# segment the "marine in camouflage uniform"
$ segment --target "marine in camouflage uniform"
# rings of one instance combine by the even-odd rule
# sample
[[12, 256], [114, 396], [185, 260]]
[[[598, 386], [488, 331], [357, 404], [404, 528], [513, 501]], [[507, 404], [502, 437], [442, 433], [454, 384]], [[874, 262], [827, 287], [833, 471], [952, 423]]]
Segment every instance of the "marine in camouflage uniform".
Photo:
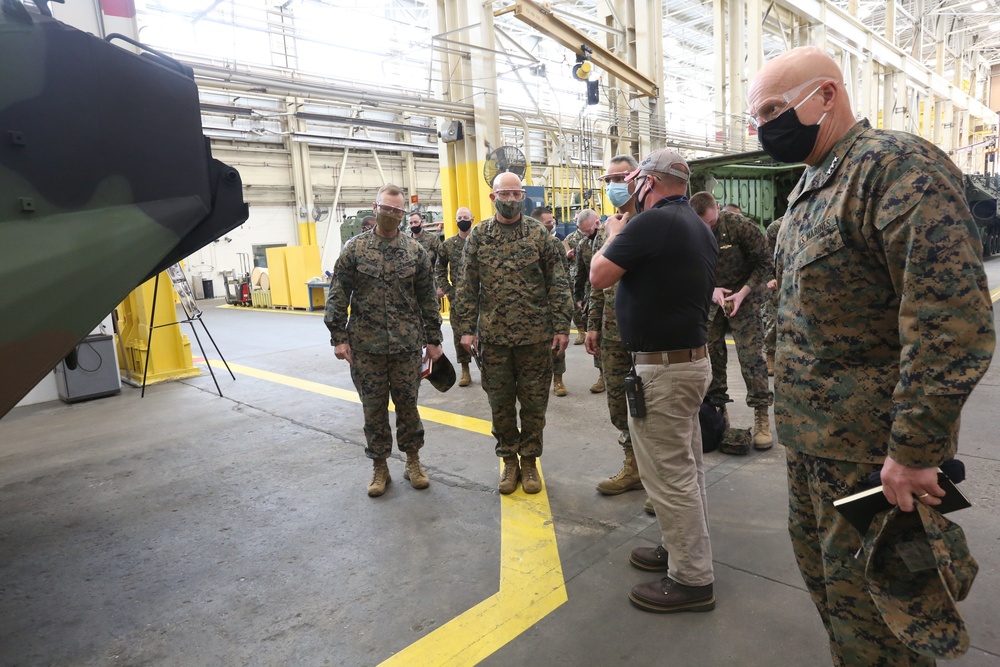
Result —
[[410, 236], [420, 244], [427, 252], [430, 258], [432, 270], [434, 270], [441, 250], [442, 242], [438, 235], [423, 230], [424, 221], [422, 217], [419, 213], [411, 213], [409, 216], [409, 224]]
[[724, 211], [719, 212], [712, 193], [702, 192], [692, 196], [691, 206], [711, 227], [719, 247], [719, 257], [716, 273], [716, 286], [729, 291], [727, 299], [742, 291], [746, 295], [734, 314], [729, 315], [726, 308], [713, 303], [709, 321], [708, 346], [712, 368], [712, 380], [706, 398], [715, 405], [724, 406], [729, 402], [727, 370], [728, 356], [725, 334], [731, 332], [735, 341], [741, 372], [747, 388], [747, 405], [755, 410], [755, 419], [753, 444], [756, 449], [768, 449], [773, 445], [768, 412], [773, 396], [768, 384], [767, 368], [763, 353], [763, 325], [760, 314], [760, 307], [766, 295], [766, 283], [773, 275], [772, 255], [768, 253], [766, 237], [756, 223], [741, 215]]
[[[589, 276], [591, 263], [595, 251], [594, 244], [594, 239], [601, 226], [599, 214], [591, 209], [586, 209], [580, 213], [580, 220], [587, 216], [582, 224], [586, 225], [586, 229], [577, 229], [583, 235], [576, 245], [575, 259], [570, 263], [574, 266], [573, 275], [573, 294], [575, 311], [582, 313], [581, 319], [576, 323], [581, 334], [585, 334], [588, 329], [588, 302], [590, 297], [591, 287]], [[593, 356], [593, 364], [601, 373], [598, 379], [590, 389], [591, 393], [600, 393], [606, 390], [599, 352]]]
[[[769, 375], [773, 375], [776, 334], [776, 312], [778, 300], [778, 291], [769, 289], [762, 308], [764, 328], [764, 349]], [[775, 250], [777, 236], [783, 219], [779, 217], [770, 224], [766, 229], [770, 256], [773, 258]]]
[[461, 279], [463, 268], [463, 256], [467, 238], [463, 238], [459, 233], [442, 242], [438, 254], [435, 272], [438, 289], [449, 299], [450, 314], [457, 361], [463, 366], [463, 373], [467, 372], [471, 359], [471, 355], [461, 344], [461, 333], [456, 323], [457, 319], [455, 313], [455, 299], [458, 285]]
[[[538, 221], [521, 213], [518, 204], [524, 197], [517, 175], [502, 172], [496, 179], [493, 193], [498, 211], [508, 211], [501, 217], [514, 222], [501, 222], [499, 213], [474, 227], [465, 248], [465, 268], [457, 297], [459, 325], [464, 341], [472, 344], [477, 336], [483, 362], [482, 379], [491, 406], [496, 455], [504, 458], [504, 469], [500, 483], [502, 494], [514, 491], [520, 478], [525, 492], [538, 492], [542, 488], [534, 460], [543, 452], [543, 431], [548, 400], [548, 387], [552, 377], [552, 348], [557, 344], [564, 350], [568, 340], [571, 305], [564, 255], [558, 251], [550, 235]], [[521, 421], [518, 429], [518, 401]]]
[[385, 459], [391, 454], [392, 436], [388, 414], [390, 394], [396, 410], [396, 440], [399, 450], [407, 453], [406, 477], [417, 488], [425, 488], [426, 476], [419, 466], [419, 451], [424, 445], [424, 430], [417, 408], [417, 401], [423, 345], [439, 346], [441, 341], [441, 321], [429, 255], [419, 243], [398, 231], [389, 239], [371, 230], [350, 239], [337, 259], [331, 281], [324, 319], [339, 357], [348, 359], [351, 365], [351, 375], [362, 402], [365, 420], [366, 456], [372, 460], [375, 473], [368, 495], [381, 495], [389, 478]]
[[[586, 235], [577, 228], [572, 233], [568, 234], [563, 242], [565, 246], [567, 254], [569, 283], [572, 287], [575, 283], [578, 275], [578, 266], [576, 262], [576, 258], [579, 252], [579, 246], [582, 241], [586, 239]], [[573, 326], [578, 330], [578, 335], [575, 344], [582, 344], [584, 339], [586, 324], [586, 310], [577, 307], [575, 300], [573, 306]]]
[[[866, 589], [862, 563], [855, 559], [863, 537], [833, 509], [833, 500], [861, 490], [864, 478], [880, 464], [885, 496], [906, 511], [938, 494], [935, 467], [956, 454], [961, 407], [988, 367], [996, 345], [993, 317], [978, 232], [965, 201], [961, 173], [944, 152], [914, 134], [873, 129], [866, 119], [856, 123], [838, 66], [821, 50], [805, 46], [766, 63], [750, 89], [751, 111], [764, 110], [758, 136], [775, 159], [809, 165], [792, 194], [777, 241], [776, 264], [779, 289], [775, 384], [777, 429], [788, 456], [789, 530], [797, 563], [828, 633], [834, 665], [932, 665], [935, 661], [906, 649], [885, 624]], [[785, 106], [782, 92], [807, 83], [789, 102], [805, 128], [825, 119], [806, 159], [792, 154], [766, 130]]]

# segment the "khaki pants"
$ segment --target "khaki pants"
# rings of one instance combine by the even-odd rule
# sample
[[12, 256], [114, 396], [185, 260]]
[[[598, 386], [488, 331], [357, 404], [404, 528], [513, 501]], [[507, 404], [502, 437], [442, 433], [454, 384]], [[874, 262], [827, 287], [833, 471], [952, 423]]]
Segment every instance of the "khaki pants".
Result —
[[701, 586], [713, 583], [714, 579], [711, 544], [709, 540], [707, 498], [704, 472], [699, 410], [711, 380], [711, 367], [708, 357], [697, 361], [675, 364], [639, 364], [635, 367], [642, 379], [647, 415], [642, 418], [629, 417], [629, 427], [642, 483], [655, 509], [662, 536], [662, 543], [669, 553], [669, 577], [678, 583], [690, 586]]

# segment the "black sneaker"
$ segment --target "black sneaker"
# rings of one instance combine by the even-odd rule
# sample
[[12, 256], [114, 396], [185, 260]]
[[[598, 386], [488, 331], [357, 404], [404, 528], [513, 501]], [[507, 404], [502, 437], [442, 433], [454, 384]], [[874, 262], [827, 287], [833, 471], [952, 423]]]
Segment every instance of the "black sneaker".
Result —
[[632, 550], [629, 561], [635, 567], [641, 570], [655, 572], [664, 571], [668, 571], [668, 552], [662, 545], [655, 547], [637, 547]]
[[685, 611], [696, 612], [707, 612], [713, 610], [715, 606], [715, 598], [712, 584], [701, 586], [688, 586], [680, 584], [667, 577], [660, 580], [634, 586], [629, 595], [629, 599], [635, 606], [644, 611], [656, 613], [672, 613]]

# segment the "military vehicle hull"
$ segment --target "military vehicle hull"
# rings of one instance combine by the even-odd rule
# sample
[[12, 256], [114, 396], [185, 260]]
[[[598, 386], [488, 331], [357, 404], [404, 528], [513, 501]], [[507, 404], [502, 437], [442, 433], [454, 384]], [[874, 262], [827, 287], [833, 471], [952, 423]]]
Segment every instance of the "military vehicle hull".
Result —
[[131, 291], [153, 275], [241, 224], [248, 216], [238, 172], [212, 158], [202, 131], [198, 92], [190, 70], [162, 56], [138, 55], [52, 19], [9, 11], [6, 2], [0, 23], [0, 209], [0, 417], [7, 412]]

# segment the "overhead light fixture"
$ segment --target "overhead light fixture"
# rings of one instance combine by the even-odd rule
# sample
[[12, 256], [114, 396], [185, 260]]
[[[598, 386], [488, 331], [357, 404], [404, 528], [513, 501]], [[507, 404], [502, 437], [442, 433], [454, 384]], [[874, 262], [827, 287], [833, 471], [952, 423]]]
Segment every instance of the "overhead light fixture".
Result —
[[980, 2], [976, 2], [971, 5], [971, 9], [975, 12], [981, 12], [985, 10], [988, 6], [986, 2], [982, 0], [978, 1]]

